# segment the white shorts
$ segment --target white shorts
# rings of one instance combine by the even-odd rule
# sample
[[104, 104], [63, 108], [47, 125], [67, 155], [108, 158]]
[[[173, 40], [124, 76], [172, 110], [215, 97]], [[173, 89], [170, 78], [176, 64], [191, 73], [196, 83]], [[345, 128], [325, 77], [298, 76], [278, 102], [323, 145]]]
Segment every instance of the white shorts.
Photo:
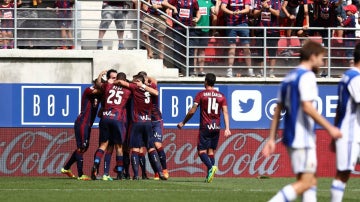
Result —
[[295, 174], [306, 173], [316, 173], [317, 165], [317, 163], [316, 148], [301, 149], [293, 148], [288, 148], [288, 153], [290, 157], [293, 171]]
[[337, 170], [342, 171], [351, 170], [349, 171], [354, 171], [357, 161], [359, 154], [360, 144], [356, 142], [348, 142], [348, 140], [341, 139], [337, 139], [339, 140], [336, 140], [336, 164]]

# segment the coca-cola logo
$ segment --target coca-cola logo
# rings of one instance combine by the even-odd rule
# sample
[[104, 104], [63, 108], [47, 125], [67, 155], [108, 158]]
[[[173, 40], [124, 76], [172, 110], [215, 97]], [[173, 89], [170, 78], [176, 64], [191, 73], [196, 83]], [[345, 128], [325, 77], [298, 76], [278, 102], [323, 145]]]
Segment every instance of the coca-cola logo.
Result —
[[[0, 128], [1, 141], [0, 142], [0, 175], [34, 176], [43, 175], [60, 175], [60, 170], [69, 158], [75, 148], [75, 137], [71, 128], [63, 129], [22, 129], [17, 134], [13, 131], [19, 131], [19, 129], [9, 128]], [[276, 139], [277, 143], [276, 152], [267, 159], [260, 153], [267, 139], [269, 130], [265, 130], [233, 130], [233, 135], [227, 138], [220, 137], [219, 144], [215, 153], [216, 164], [219, 169], [217, 174], [221, 176], [232, 177], [237, 176], [248, 177], [260, 175], [283, 176], [293, 176], [289, 157], [286, 149], [281, 143], [281, 138]], [[163, 145], [167, 158], [167, 166], [171, 176], [206, 176], [207, 169], [198, 156], [197, 146], [198, 130], [187, 130], [167, 129], [163, 137]], [[328, 158], [335, 155], [327, 150], [330, 139], [325, 130], [322, 130], [317, 133], [323, 137], [318, 140], [318, 158], [319, 162], [318, 172], [319, 176], [331, 177], [335, 171], [335, 157]], [[97, 148], [96, 137], [91, 137], [96, 140], [90, 143], [89, 149], [84, 156], [84, 172], [87, 174], [93, 162], [93, 155]], [[99, 130], [93, 128], [91, 136], [97, 135]], [[153, 172], [148, 160], [147, 170], [151, 173]], [[354, 171], [353, 174], [360, 175], [360, 171]], [[76, 170], [75, 163], [71, 169]], [[116, 163], [113, 159], [111, 167]]]
[[[239, 133], [231, 136], [219, 144], [215, 154], [216, 163], [219, 169], [217, 174], [222, 175], [228, 174], [237, 175], [247, 172], [251, 175], [266, 175], [264, 174], [270, 175], [276, 172], [279, 167], [278, 161], [281, 154], [277, 153], [268, 158], [264, 158], [261, 153], [265, 140], [261, 135], [254, 133], [249, 133], [245, 134]], [[198, 173], [207, 173], [207, 171], [197, 154], [197, 146], [192, 143], [177, 144], [177, 135], [173, 133], [164, 134], [165, 150], [169, 161], [174, 163], [174, 167], [170, 169], [171, 172], [180, 171], [184, 171], [190, 174]], [[251, 143], [257, 149], [251, 152], [248, 148], [248, 143]]]
[[39, 174], [48, 173], [52, 174], [60, 170], [64, 163], [69, 158], [69, 151], [64, 150], [62, 146], [68, 142], [74, 139], [74, 135], [66, 132], [60, 133], [55, 136], [42, 131], [32, 132], [28, 131], [18, 135], [10, 142], [0, 142], [0, 148], [4, 147], [3, 151], [0, 157], [0, 173], [11, 174], [20, 171], [25, 175], [34, 171]]

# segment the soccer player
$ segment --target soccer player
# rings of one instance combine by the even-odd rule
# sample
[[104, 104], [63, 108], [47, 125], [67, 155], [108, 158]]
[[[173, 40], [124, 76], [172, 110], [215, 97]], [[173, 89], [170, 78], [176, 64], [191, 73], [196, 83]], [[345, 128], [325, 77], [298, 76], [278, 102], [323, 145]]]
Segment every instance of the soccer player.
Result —
[[143, 76], [139, 75], [135, 75], [133, 79], [133, 83], [122, 82], [119, 84], [128, 88], [132, 91], [133, 95], [131, 106], [131, 112], [132, 121], [130, 126], [129, 137], [129, 146], [131, 153], [131, 162], [134, 174], [133, 179], [138, 180], [140, 179], [138, 175], [139, 159], [139, 153], [141, 147], [145, 146], [148, 150], [150, 163], [154, 165], [155, 172], [159, 174], [160, 179], [166, 180], [161, 169], [159, 161], [159, 157], [153, 143], [153, 137], [151, 121], [151, 113], [153, 105], [152, 106], [151, 94], [158, 95], [158, 91], [144, 84], [145, 80]]
[[[163, 123], [162, 114], [160, 110], [158, 100], [158, 96], [152, 94], [151, 97], [153, 106], [152, 111], [151, 120], [153, 133], [154, 143], [156, 149], [160, 160], [160, 162], [164, 176], [167, 180], [169, 177], [169, 173], [167, 169], [166, 156], [164, 149], [162, 145], [163, 131]], [[146, 72], [142, 71], [137, 74], [144, 76], [145, 80], [145, 84], [152, 88], [157, 90], [157, 82], [155, 78], [148, 77]], [[159, 174], [155, 172], [154, 180], [159, 180]]]
[[73, 163], [77, 162], [78, 178], [80, 180], [91, 180], [87, 175], [83, 174], [83, 155], [87, 150], [89, 146], [90, 136], [91, 132], [91, 128], [94, 122], [98, 110], [99, 104], [101, 97], [99, 89], [95, 89], [95, 79], [92, 86], [86, 88], [82, 95], [81, 107], [81, 111], [74, 123], [74, 127], [77, 149], [73, 152], [71, 157], [66, 164], [61, 170], [61, 173], [65, 174], [71, 178], [75, 178], [75, 176], [70, 169]]
[[199, 135], [199, 139], [197, 147], [199, 157], [206, 166], [208, 171], [205, 182], [211, 183], [213, 179], [216, 172], [218, 168], [215, 165], [214, 153], [218, 144], [219, 137], [220, 133], [220, 123], [221, 111], [223, 112], [225, 125], [225, 132], [224, 134], [226, 138], [231, 135], [229, 124], [228, 110], [227, 105], [226, 98], [221, 92], [217, 91], [214, 87], [216, 80], [216, 76], [212, 73], [207, 73], [205, 76], [205, 90], [201, 91], [196, 95], [193, 106], [187, 114], [182, 122], [178, 123], [177, 127], [180, 129], [190, 120], [197, 109], [200, 105], [200, 120]]
[[282, 141], [287, 148], [291, 161], [293, 172], [297, 175], [297, 179], [294, 183], [287, 185], [280, 190], [270, 201], [274, 202], [291, 201], [295, 200], [298, 195], [302, 195], [302, 201], [316, 201], [316, 186], [317, 182], [315, 174], [317, 166], [315, 132], [315, 122], [326, 129], [332, 138], [337, 138], [341, 137], [341, 133], [339, 129], [331, 124], [322, 116], [318, 112], [314, 106], [318, 93], [315, 74], [323, 64], [323, 57], [325, 53], [325, 49], [319, 43], [312, 41], [307, 41], [300, 50], [300, 64], [285, 77], [281, 85], [278, 96], [278, 100], [271, 125], [269, 138], [264, 146], [262, 152], [265, 157], [269, 157], [275, 150], [276, 135], [279, 124], [280, 114], [282, 110], [286, 110], [284, 121], [284, 129]]
[[359, 135], [360, 127], [360, 52], [360, 44], [356, 44], [354, 52], [354, 67], [353, 67], [345, 72], [338, 86], [338, 93], [339, 99], [337, 107], [337, 111], [335, 121], [335, 125], [340, 128], [343, 135], [343, 137], [336, 140], [335, 144], [336, 154], [336, 160], [337, 170], [335, 178], [332, 182], [331, 191], [331, 201], [334, 202], [342, 201], [347, 181], [349, 180], [351, 171], [354, 171], [359, 152], [360, 134]]
[[[116, 168], [118, 173], [122, 173], [123, 160], [122, 145], [125, 138], [126, 132], [126, 126], [127, 122], [126, 113], [126, 105], [129, 98], [131, 94], [130, 90], [121, 86], [115, 84], [116, 80], [112, 83], [106, 83], [101, 86], [101, 90], [103, 94], [103, 103], [104, 103], [102, 116], [99, 125], [100, 134], [99, 139], [100, 145], [96, 152], [94, 156], [94, 163], [91, 172], [91, 179], [95, 180], [98, 170], [100, 162], [109, 144], [109, 142], [113, 143], [116, 151]], [[117, 74], [117, 80], [121, 80], [126, 81], [126, 74], [121, 72]], [[113, 180], [106, 172], [103, 176], [102, 180]]]

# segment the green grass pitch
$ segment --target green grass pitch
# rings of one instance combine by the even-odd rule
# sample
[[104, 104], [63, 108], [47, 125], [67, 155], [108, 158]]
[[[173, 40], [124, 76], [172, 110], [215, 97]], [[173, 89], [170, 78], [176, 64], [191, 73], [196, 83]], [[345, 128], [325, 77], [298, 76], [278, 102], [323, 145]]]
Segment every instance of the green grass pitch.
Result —
[[[101, 181], [103, 180], [89, 181], [80, 181], [64, 177], [0, 177], [0, 202], [22, 202], [30, 201], [39, 202], [43, 201], [49, 202], [53, 201], [68, 202], [74, 201], [79, 202], [136, 201], [141, 202], [145, 201], [168, 202], [184, 201], [189, 202], [195, 202], [199, 201], [210, 202], [215, 202], [250, 201], [248, 202], [266, 201], [272, 197], [279, 189], [295, 180], [294, 178], [272, 178], [268, 179], [248, 178], [215, 178], [212, 183], [204, 183], [204, 178], [171, 178], [167, 181], [142, 180], [138, 181], [127, 180]], [[348, 184], [343, 201], [360, 201], [360, 178], [351, 178]], [[318, 201], [330, 201], [330, 196], [329, 189], [332, 179], [328, 178], [318, 178]]]

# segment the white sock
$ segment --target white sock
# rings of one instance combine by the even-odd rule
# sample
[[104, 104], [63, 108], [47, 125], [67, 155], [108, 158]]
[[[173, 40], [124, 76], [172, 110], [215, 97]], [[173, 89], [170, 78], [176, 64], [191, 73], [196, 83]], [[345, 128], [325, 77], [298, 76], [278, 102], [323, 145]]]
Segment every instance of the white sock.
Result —
[[296, 194], [295, 190], [291, 184], [289, 185], [287, 185], [281, 190], [272, 198], [268, 201], [271, 202], [283, 202], [292, 201], [296, 199], [297, 198], [297, 194]]
[[331, 202], [341, 202], [343, 197], [346, 185], [347, 184], [339, 180], [334, 179], [332, 182], [331, 191]]
[[317, 200], [316, 195], [317, 191], [317, 187], [316, 186], [312, 186], [311, 188], [305, 191], [302, 195], [302, 201], [305, 202], [316, 202]]

